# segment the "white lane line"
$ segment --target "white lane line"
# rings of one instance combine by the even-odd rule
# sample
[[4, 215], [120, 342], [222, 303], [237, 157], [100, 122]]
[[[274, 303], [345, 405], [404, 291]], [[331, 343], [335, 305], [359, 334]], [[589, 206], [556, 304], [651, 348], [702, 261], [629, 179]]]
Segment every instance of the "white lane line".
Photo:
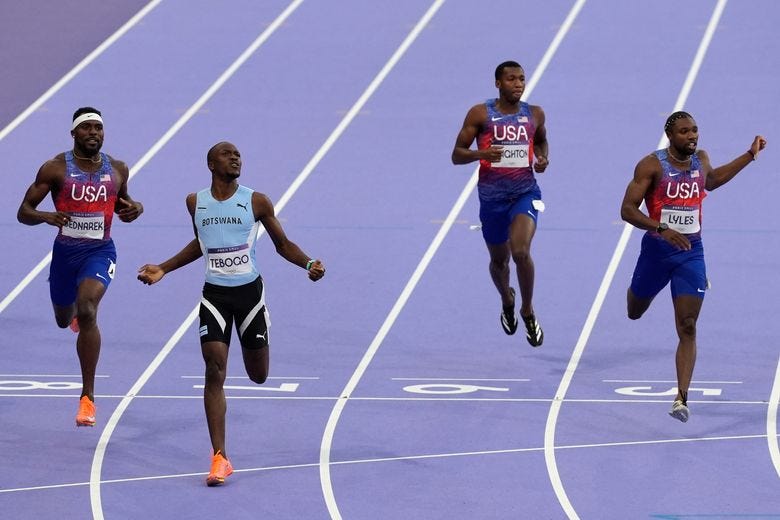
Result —
[[0, 303], [0, 313], [2, 313], [5, 309], [37, 276], [51, 261], [52, 257], [52, 253], [50, 250], [44, 257], [11, 291]]
[[[545, 460], [552, 485], [561, 506], [570, 520], [580, 519], [566, 494], [559, 474], [555, 457], [555, 430], [560, 409], [604, 301], [628, 242], [633, 226], [626, 223], [603, 278], [571, 357], [550, 408], [545, 429]], [[681, 110], [687, 99], [726, 4], [727, 0], [719, 0], [712, 14], [682, 88], [672, 111]], [[662, 148], [668, 142], [664, 133], [657, 147]]]
[[778, 446], [777, 431], [777, 418], [778, 404], [780, 401], [780, 359], [779, 359], [768, 405], [767, 414], [767, 424], [768, 446], [771, 460], [778, 475], [780, 478], [780, 447]]
[[[305, 376], [274, 376], [266, 378], [269, 380], [319, 380], [321, 377]], [[198, 379], [203, 380], [205, 376], [195, 376], [185, 375], [180, 377], [183, 379]], [[226, 379], [236, 379], [249, 380], [248, 376], [226, 376]]]
[[[393, 325], [453, 224], [477, 184], [478, 171], [477, 167], [450, 211], [392, 308], [352, 375], [341, 394], [341, 398], [336, 402], [326, 425], [320, 448], [320, 478], [325, 501], [332, 520], [342, 520], [334, 495], [330, 473], [330, 453], [336, 426], [347, 402], [387, 334]], [[572, 9], [548, 48], [526, 86], [523, 99], [527, 99], [538, 83], [563, 38], [575, 19], [585, 0], [578, 0]], [[443, 3], [443, 0], [437, 0], [418, 23], [402, 45], [396, 52], [399, 58]]]
[[532, 380], [523, 378], [460, 378], [456, 377], [450, 378], [424, 377], [396, 377], [390, 379], [396, 381], [458, 381], [481, 382], [527, 382]]
[[[550, 398], [511, 398], [489, 397], [484, 398], [472, 397], [376, 397], [349, 397], [354, 401], [431, 401], [450, 402], [454, 401], [475, 402], [549, 403], [554, 401]], [[226, 399], [231, 400], [328, 400], [335, 401], [343, 398], [338, 396], [268, 396], [246, 395], [225, 395]], [[668, 403], [668, 399], [565, 399], [564, 403], [599, 404], [649, 404]], [[120, 395], [107, 394], [103, 395], [96, 394], [96, 399], [124, 399], [128, 397], [137, 400], [151, 399], [166, 400], [202, 400], [202, 394], [192, 395], [132, 395], [128, 394]], [[750, 401], [736, 400], [690, 400], [687, 402], [698, 405], [759, 405], [763, 407], [767, 406], [767, 401], [763, 400]], [[30, 393], [24, 394], [0, 393], [0, 399], [5, 398], [66, 398], [71, 399], [80, 395], [77, 393], [68, 394]], [[246, 387], [251, 390], [263, 389], [261, 386]]]
[[[342, 518], [334, 495], [330, 473], [330, 452], [335, 428], [346, 401], [349, 396], [354, 389], [386, 333], [417, 282], [415, 278], [419, 279], [438, 245], [432, 244], [393, 308], [363, 357], [341, 394], [342, 398], [337, 401], [330, 415], [323, 434], [320, 450], [320, 481], [324, 499], [331, 518], [335, 520]], [[428, 23], [443, 4], [445, 0], [435, 0], [430, 6], [391, 57], [369, 87], [373, 92], [402, 57]], [[455, 210], [465, 204], [465, 198], [462, 194], [460, 199], [448, 217], [449, 224], [445, 224], [436, 236], [434, 242], [443, 240], [443, 232], [450, 228], [456, 215]]]
[[0, 132], [0, 141], [1, 141], [53, 96], [71, 80], [96, 59], [114, 43], [145, 17], [148, 13], [156, 7], [162, 0], [153, 0], [144, 7], [82, 60], [72, 69], [66, 74], [4, 128]]
[[[443, 453], [348, 460], [331, 462], [332, 465], [348, 465], [433, 459], [537, 452], [544, 451], [543, 447], [509, 449]], [[677, 443], [747, 440], [766, 438], [764, 434], [727, 436], [652, 440], [573, 445], [556, 446], [557, 450], [622, 447], [641, 445], [659, 445]], [[205, 476], [205, 472], [186, 473], [103, 480], [100, 484], [112, 484], [166, 479], [198, 477]], [[234, 473], [250, 473], [283, 470], [313, 468], [318, 467], [320, 463], [304, 463], [298, 464], [235, 469]], [[0, 494], [88, 486], [89, 482], [56, 484], [18, 488], [0, 489]]]
[[[613, 379], [615, 380], [606, 379], [601, 382], [624, 383], [668, 383], [677, 384], [677, 380], [621, 380]], [[691, 384], [742, 384], [742, 381], [710, 381], [699, 380], [695, 381], [691, 381]]]
[[[79, 379], [83, 376], [80, 374], [0, 374], [0, 377], [28, 377], [51, 378], [77, 378]], [[94, 378], [107, 378], [111, 376], [105, 375], [95, 375]]]
[[[103, 520], [103, 515], [100, 491], [100, 476], [106, 449], [112, 434], [121, 417], [134, 397], [141, 389], [163, 361], [198, 315], [199, 306], [196, 306], [135, 383], [126, 396], [117, 406], [102, 432], [93, 457], [90, 480], [90, 493], [93, 516], [94, 520]], [[287, 19], [300, 5], [304, 0], [293, 0], [261, 33], [204, 93], [135, 165], [130, 172], [130, 178], [141, 169], [232, 76], [250, 57]]]

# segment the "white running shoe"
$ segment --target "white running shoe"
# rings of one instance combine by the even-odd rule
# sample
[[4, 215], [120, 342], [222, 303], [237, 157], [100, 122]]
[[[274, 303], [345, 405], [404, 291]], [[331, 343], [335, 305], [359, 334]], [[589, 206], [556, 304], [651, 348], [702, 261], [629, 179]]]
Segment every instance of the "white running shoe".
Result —
[[669, 413], [670, 416], [684, 423], [688, 421], [690, 414], [689, 408], [687, 406], [682, 400], [675, 400], [673, 404], [672, 408]]

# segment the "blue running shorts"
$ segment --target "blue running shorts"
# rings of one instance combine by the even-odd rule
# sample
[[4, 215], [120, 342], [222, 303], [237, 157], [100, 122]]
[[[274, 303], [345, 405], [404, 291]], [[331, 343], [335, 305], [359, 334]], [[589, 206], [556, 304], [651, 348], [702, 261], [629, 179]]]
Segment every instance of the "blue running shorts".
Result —
[[630, 287], [634, 295], [643, 299], [653, 298], [669, 283], [673, 299], [680, 295], [691, 295], [703, 298], [708, 287], [704, 254], [704, 249], [700, 238], [690, 237], [691, 243], [691, 249], [687, 251], [678, 249], [655, 234], [646, 233], [642, 239], [641, 250], [633, 275]]
[[92, 278], [98, 280], [108, 287], [115, 274], [116, 260], [116, 251], [113, 239], [107, 241], [99, 240], [75, 243], [65, 243], [56, 239], [53, 246], [49, 277], [51, 299], [53, 304], [60, 306], [67, 306], [75, 303], [79, 284], [86, 278]]
[[509, 228], [516, 215], [524, 214], [532, 218], [536, 225], [539, 211], [543, 206], [541, 199], [541, 190], [537, 187], [515, 198], [497, 201], [480, 201], [480, 219], [482, 226], [482, 232], [485, 242], [489, 244], [503, 244], [509, 239]]

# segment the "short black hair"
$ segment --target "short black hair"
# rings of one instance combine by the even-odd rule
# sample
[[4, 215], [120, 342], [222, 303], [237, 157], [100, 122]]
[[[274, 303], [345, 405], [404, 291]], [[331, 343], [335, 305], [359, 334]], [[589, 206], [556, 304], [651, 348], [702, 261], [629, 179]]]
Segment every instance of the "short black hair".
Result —
[[227, 141], [220, 141], [214, 145], [208, 150], [207, 155], [207, 164], [212, 161], [212, 157], [217, 148], [221, 145], [228, 143]]
[[510, 61], [503, 62], [496, 67], [495, 72], [495, 79], [497, 80], [501, 79], [503, 72], [505, 68], [523, 68], [520, 64], [515, 61]]
[[81, 115], [87, 113], [94, 113], [102, 117], [102, 116], [101, 112], [93, 107], [83, 107], [79, 108], [74, 112], [73, 116], [72, 121], [74, 121]]
[[667, 119], [664, 128], [665, 133], [669, 133], [671, 129], [676, 121], [683, 118], [688, 118], [693, 119], [693, 117], [688, 113], [684, 111], [676, 111], [670, 115]]

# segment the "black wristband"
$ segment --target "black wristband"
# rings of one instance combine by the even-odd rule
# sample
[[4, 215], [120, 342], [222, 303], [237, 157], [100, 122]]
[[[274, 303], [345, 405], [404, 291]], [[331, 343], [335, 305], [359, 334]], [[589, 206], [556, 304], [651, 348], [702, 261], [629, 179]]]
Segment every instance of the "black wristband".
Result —
[[752, 162], [756, 160], [756, 156], [752, 149], [747, 150], [747, 153], [750, 154]]

